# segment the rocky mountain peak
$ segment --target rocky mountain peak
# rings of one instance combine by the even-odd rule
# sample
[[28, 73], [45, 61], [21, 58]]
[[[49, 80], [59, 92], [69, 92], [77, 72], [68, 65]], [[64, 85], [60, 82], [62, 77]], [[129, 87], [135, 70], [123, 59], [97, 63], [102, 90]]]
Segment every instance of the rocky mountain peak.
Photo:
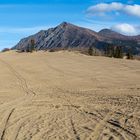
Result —
[[139, 52], [140, 44], [139, 45], [140, 36], [130, 37], [120, 34], [109, 29], [104, 29], [99, 32], [98, 33], [89, 29], [77, 26], [67, 22], [62, 22], [62, 23], [54, 28], [51, 28], [47, 30], [43, 30], [31, 36], [27, 37], [23, 39], [14, 47], [12, 48], [22, 50], [26, 49], [29, 44], [30, 40], [33, 39], [35, 40], [36, 44], [35, 48], [38, 50], [60, 49], [75, 48], [84, 48], [95, 47], [100, 50], [103, 51], [105, 46], [109, 43], [116, 45], [121, 45], [127, 47], [133, 47], [133, 48], [137, 54]]

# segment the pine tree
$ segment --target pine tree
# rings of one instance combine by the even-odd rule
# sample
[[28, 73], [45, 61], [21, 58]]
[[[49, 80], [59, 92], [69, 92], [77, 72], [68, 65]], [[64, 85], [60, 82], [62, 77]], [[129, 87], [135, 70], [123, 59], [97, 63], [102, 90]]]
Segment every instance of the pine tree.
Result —
[[105, 56], [110, 57], [114, 57], [114, 46], [110, 44], [108, 44], [105, 49]]
[[30, 52], [33, 52], [35, 49], [35, 40], [33, 39], [31, 39], [30, 44]]
[[25, 50], [25, 52], [30, 52], [30, 45], [28, 44]]
[[88, 53], [91, 57], [93, 54], [93, 47], [89, 47], [88, 52]]
[[116, 58], [123, 58], [123, 51], [121, 46], [117, 46], [115, 49], [114, 56]]
[[127, 59], [133, 59], [133, 54], [132, 49], [129, 49], [127, 55], [126, 53]]

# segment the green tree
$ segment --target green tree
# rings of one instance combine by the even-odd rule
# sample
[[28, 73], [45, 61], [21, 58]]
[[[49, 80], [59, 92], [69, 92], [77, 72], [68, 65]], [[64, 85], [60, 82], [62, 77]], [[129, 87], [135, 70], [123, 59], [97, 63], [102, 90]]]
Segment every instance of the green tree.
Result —
[[30, 45], [28, 44], [25, 50], [25, 52], [30, 52]]
[[110, 57], [114, 57], [114, 46], [112, 44], [108, 44], [105, 49], [105, 56]]
[[36, 40], [32, 39], [30, 41], [30, 52], [33, 52], [35, 49], [35, 41]]
[[132, 49], [129, 49], [127, 53], [126, 52], [127, 59], [133, 59], [133, 53]]
[[117, 46], [115, 49], [114, 53], [114, 57], [117, 58], [123, 58], [123, 51], [121, 46]]
[[89, 47], [88, 52], [88, 53], [91, 57], [93, 54], [93, 47]]

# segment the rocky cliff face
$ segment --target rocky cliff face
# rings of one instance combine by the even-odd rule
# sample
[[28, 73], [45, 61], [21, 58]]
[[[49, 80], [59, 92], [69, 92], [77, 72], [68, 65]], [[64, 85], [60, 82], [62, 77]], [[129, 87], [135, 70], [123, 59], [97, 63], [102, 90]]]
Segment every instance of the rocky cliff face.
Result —
[[47, 30], [43, 30], [34, 35], [28, 37], [21, 40], [17, 45], [12, 48], [15, 49], [20, 49], [18, 50], [26, 49], [26, 48], [30, 42], [31, 39], [34, 39], [36, 43], [35, 48], [38, 50], [58, 49], [78, 48], [87, 48], [93, 46], [100, 50], [103, 50], [103, 48], [106, 44], [110, 43], [116, 45], [122, 45], [126, 47], [132, 47], [134, 48], [136, 53], [140, 52], [139, 47], [140, 49], [140, 43], [139, 45], [140, 40], [140, 36], [131, 37], [122, 35], [108, 29], [104, 29], [99, 32], [98, 33], [89, 29], [84, 28], [76, 26], [72, 24], [65, 22], [61, 23], [61, 24], [54, 28], [51, 28]]

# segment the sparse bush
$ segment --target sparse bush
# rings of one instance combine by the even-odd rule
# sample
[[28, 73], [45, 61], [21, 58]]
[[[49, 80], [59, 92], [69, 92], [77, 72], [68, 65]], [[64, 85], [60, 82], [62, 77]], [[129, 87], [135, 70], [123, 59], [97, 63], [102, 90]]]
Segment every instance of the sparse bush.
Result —
[[131, 50], [130, 48], [126, 54], [127, 59], [133, 59], [133, 53], [132, 49]]
[[11, 50], [9, 48], [5, 48], [0, 52], [6, 52]]
[[30, 45], [28, 44], [26, 48], [26, 51], [24, 52], [30, 52]]
[[54, 49], [50, 49], [49, 52], [55, 52], [55, 50]]
[[88, 52], [88, 53], [91, 57], [93, 54], [93, 47], [89, 47]]
[[133, 56], [129, 51], [126, 55], [127, 59], [133, 59]]
[[135, 55], [137, 56], [133, 56], [133, 59], [138, 60], [140, 61], [140, 55]]
[[[33, 39], [31, 39], [29, 43], [28, 43], [26, 47], [25, 52], [33, 52], [35, 49], [35, 40]], [[24, 52], [24, 51], [23, 50], [23, 52]]]
[[33, 39], [31, 39], [30, 44], [29, 52], [33, 52], [35, 49], [35, 40]]
[[23, 49], [19, 50], [15, 50], [17, 51], [15, 52], [22, 53], [26, 51]]

